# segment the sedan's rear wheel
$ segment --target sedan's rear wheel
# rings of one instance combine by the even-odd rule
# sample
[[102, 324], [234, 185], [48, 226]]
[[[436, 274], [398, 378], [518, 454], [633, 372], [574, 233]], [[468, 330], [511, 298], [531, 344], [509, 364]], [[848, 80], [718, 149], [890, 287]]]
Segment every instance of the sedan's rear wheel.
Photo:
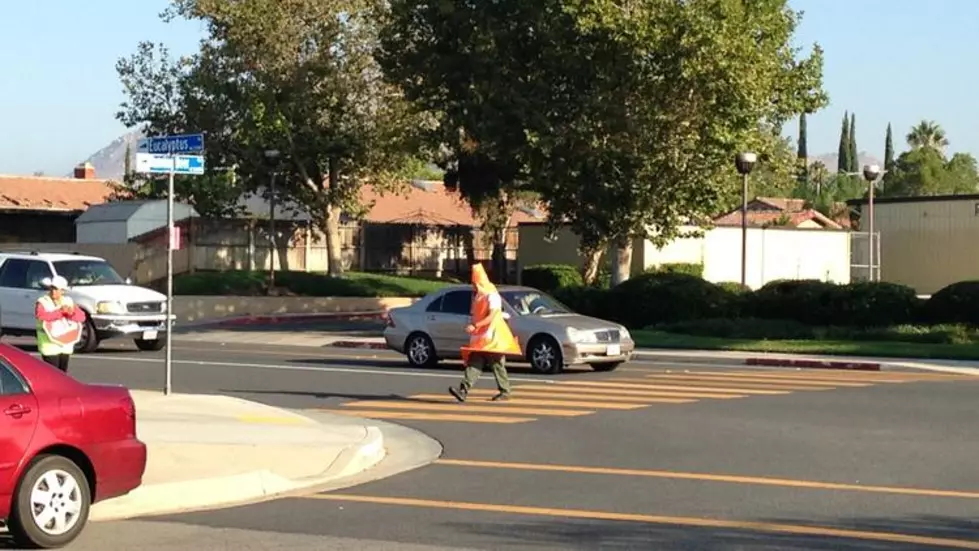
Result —
[[564, 367], [563, 353], [559, 344], [556, 340], [549, 336], [542, 335], [533, 338], [530, 342], [527, 351], [527, 358], [533, 370], [538, 373], [545, 374], [555, 374], [561, 372]]
[[76, 464], [67, 458], [56, 455], [42, 455], [34, 460], [17, 486], [13, 508], [9, 522], [9, 528], [16, 542], [25, 547], [47, 549], [63, 547], [75, 540], [82, 531], [88, 520], [91, 498], [88, 482], [84, 474]]
[[407, 338], [405, 346], [405, 353], [409, 363], [412, 367], [421, 368], [430, 368], [436, 366], [438, 362], [434, 345], [430, 337], [422, 333], [413, 333]]

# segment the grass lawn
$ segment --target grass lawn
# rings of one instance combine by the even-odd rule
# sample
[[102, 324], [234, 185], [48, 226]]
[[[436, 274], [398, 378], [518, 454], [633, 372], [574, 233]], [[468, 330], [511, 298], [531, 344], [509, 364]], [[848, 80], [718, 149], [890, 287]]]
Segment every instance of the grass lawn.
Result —
[[[336, 279], [325, 274], [293, 271], [276, 272], [276, 286], [281, 295], [328, 297], [419, 297], [451, 284], [447, 281], [369, 273], [349, 272]], [[265, 296], [268, 283], [268, 273], [260, 271], [226, 271], [222, 272], [198, 272], [191, 274], [182, 274], [174, 278], [174, 293], [180, 295]]]
[[687, 335], [646, 330], [630, 331], [638, 348], [689, 349], [742, 351], [879, 357], [966, 360], [979, 360], [979, 344], [934, 344], [899, 342], [824, 340], [779, 340], [733, 339]]

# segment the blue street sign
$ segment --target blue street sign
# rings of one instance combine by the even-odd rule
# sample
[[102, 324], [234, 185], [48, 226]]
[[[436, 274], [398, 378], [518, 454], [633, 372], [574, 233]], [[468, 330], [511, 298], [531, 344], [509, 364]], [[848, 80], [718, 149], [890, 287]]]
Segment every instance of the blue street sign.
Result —
[[183, 135], [149, 137], [138, 140], [136, 149], [137, 153], [168, 154], [166, 153], [177, 154], [198, 153], [204, 151], [204, 139], [203, 134], [189, 134]]
[[196, 175], [200, 175], [204, 174], [205, 163], [203, 156], [192, 156], [180, 155], [174, 156], [144, 153], [137, 153], [136, 158], [136, 172], [158, 174], [169, 174], [172, 170], [174, 174]]

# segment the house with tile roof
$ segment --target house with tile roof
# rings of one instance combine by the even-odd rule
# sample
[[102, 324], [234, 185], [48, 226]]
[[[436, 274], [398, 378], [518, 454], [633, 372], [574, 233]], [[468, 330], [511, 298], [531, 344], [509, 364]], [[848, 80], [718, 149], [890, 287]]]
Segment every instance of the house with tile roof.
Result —
[[[830, 218], [815, 209], [808, 207], [805, 200], [793, 198], [757, 197], [747, 203], [748, 227], [771, 227], [778, 226], [802, 229], [841, 229], [850, 227], [849, 215], [845, 203], [840, 203], [834, 210], [842, 214]], [[714, 225], [720, 227], [741, 226], [741, 209], [738, 207], [714, 219]]]
[[27, 242], [64, 242], [73, 243], [75, 239], [74, 219], [91, 206], [107, 201], [119, 187], [113, 182], [97, 178], [93, 167], [87, 163], [76, 167], [72, 178], [56, 178], [41, 176], [0, 175], [0, 242], [8, 243]]

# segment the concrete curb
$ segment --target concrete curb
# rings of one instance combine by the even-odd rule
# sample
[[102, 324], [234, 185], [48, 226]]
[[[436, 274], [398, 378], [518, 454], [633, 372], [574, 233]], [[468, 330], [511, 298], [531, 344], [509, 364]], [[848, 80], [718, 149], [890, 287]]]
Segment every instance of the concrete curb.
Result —
[[881, 371], [881, 363], [836, 361], [824, 360], [792, 359], [786, 358], [748, 358], [744, 360], [744, 364], [750, 366], [783, 367], [814, 369], [827, 369], [861, 371]]
[[277, 496], [320, 486], [362, 473], [381, 462], [387, 453], [382, 432], [377, 427], [368, 426], [361, 441], [342, 450], [334, 461], [320, 474], [298, 479], [289, 479], [266, 469], [229, 476], [149, 485], [139, 487], [128, 495], [95, 504], [91, 509], [90, 520], [95, 521], [121, 520], [137, 517], [171, 514], [236, 506], [262, 501]]
[[194, 322], [180, 323], [179, 327], [222, 327], [252, 325], [272, 325], [288, 323], [304, 323], [322, 321], [350, 321], [383, 320], [387, 312], [379, 311], [369, 312], [347, 312], [296, 314], [253, 315], [211, 320], [203, 320]]
[[338, 348], [357, 349], [363, 349], [384, 350], [388, 349], [387, 345], [383, 342], [365, 341], [357, 341], [341, 340], [330, 343], [325, 346]]

